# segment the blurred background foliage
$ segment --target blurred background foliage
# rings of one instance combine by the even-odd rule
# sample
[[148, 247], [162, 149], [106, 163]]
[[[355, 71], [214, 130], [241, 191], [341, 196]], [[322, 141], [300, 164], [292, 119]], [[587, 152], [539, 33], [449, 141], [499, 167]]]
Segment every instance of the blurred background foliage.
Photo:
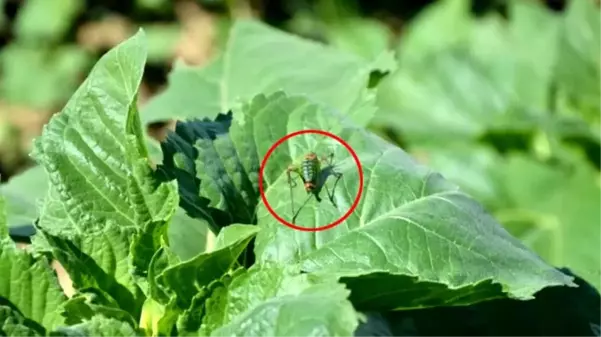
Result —
[[[227, 40], [228, 28], [234, 18], [254, 17], [280, 29], [345, 50], [368, 60], [375, 60], [388, 50], [395, 51], [395, 59], [388, 72], [373, 74], [379, 112], [369, 128], [413, 154], [420, 161], [438, 171], [475, 197], [509, 230], [553, 265], [568, 267], [600, 289], [600, 153], [600, 21], [599, 0], [431, 0], [413, 1], [381, 0], [0, 0], [0, 175], [6, 192], [17, 186], [24, 197], [20, 206], [32, 210], [32, 200], [42, 196], [44, 183], [35, 179], [39, 172], [23, 175], [19, 174], [33, 165], [28, 157], [32, 140], [53, 113], [58, 112], [102, 54], [141, 27], [147, 31], [150, 55], [140, 93], [141, 106], [165, 88], [169, 72], [176, 60], [200, 67], [219, 54]], [[147, 126], [150, 134], [160, 140], [172, 123], [160, 120]], [[32, 190], [22, 191], [26, 184]]]

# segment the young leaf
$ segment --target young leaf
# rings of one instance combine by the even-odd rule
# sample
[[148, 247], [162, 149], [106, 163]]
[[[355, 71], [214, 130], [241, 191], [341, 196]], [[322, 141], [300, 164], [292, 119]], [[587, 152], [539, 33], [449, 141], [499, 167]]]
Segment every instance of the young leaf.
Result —
[[[120, 308], [136, 316], [145, 300], [131, 273], [128, 259], [132, 242], [149, 223], [168, 223], [177, 207], [178, 199], [175, 184], [158, 184], [152, 177], [147, 150], [136, 107], [138, 86], [141, 80], [146, 58], [144, 32], [140, 32], [114, 48], [100, 59], [84, 82], [74, 94], [61, 112], [53, 116], [40, 137], [35, 140], [33, 156], [48, 174], [50, 189], [41, 210], [37, 226], [53, 247], [53, 252], [72, 277], [76, 289], [91, 288], [104, 292], [119, 304]], [[137, 255], [136, 266], [147, 265], [153, 254], [147, 254], [145, 262]]]
[[44, 256], [34, 257], [28, 252], [17, 248], [8, 236], [4, 207], [4, 199], [0, 195], [0, 276], [0, 325], [0, 330], [7, 329], [23, 332], [32, 328], [39, 333], [44, 333], [42, 328], [51, 329], [64, 322], [60, 314], [60, 306], [66, 299], [53, 270]]
[[[222, 227], [233, 222], [252, 223], [252, 212], [258, 198], [250, 181], [251, 177], [244, 170], [241, 166], [239, 157], [232, 151], [232, 147], [227, 136], [231, 122], [231, 113], [227, 115], [219, 115], [215, 121], [207, 120], [197, 120], [187, 123], [177, 123], [175, 132], [170, 133], [165, 141], [161, 143], [163, 154], [163, 163], [157, 167], [157, 177], [162, 180], [177, 179], [180, 197], [180, 206], [192, 217], [207, 222], [215, 234]], [[227, 176], [227, 167], [223, 164], [218, 149], [224, 148], [230, 151], [222, 152], [226, 160], [234, 165], [229, 167], [231, 173], [239, 176], [236, 186], [232, 183], [232, 179]], [[218, 205], [209, 209], [210, 197]], [[230, 184], [219, 184], [221, 179], [225, 180]], [[223, 145], [219, 148], [213, 144], [218, 142]], [[203, 190], [201, 194], [201, 180], [203, 180]], [[246, 193], [247, 198], [243, 199], [242, 193]], [[258, 168], [258, 162], [254, 165]]]
[[45, 169], [49, 176], [51, 188], [40, 215], [39, 226], [55, 235], [90, 234], [104, 229], [107, 224], [114, 224], [123, 227], [140, 228], [144, 222], [170, 219], [178, 201], [173, 185], [163, 184], [155, 187], [150, 175], [147, 150], [136, 110], [137, 90], [141, 79], [146, 57], [144, 34], [141, 30], [134, 36], [113, 49], [101, 58], [84, 82], [71, 98], [63, 110], [54, 116], [44, 128], [42, 135], [35, 140], [33, 156]]
[[347, 299], [349, 292], [343, 285], [330, 278], [321, 279], [305, 274], [299, 274], [293, 270], [274, 265], [255, 266], [248, 270], [241, 270], [233, 275], [231, 281], [227, 281], [220, 287], [215, 289], [206, 303], [207, 313], [204, 318], [199, 333], [203, 335], [220, 336], [242, 335], [265, 336], [302, 336], [306, 335], [327, 336], [351, 336], [358, 325], [360, 316], [355, 311], [352, 305]]
[[79, 324], [58, 328], [50, 334], [53, 336], [66, 336], [64, 337], [73, 336], [97, 336], [102, 337], [107, 336], [126, 337], [133, 337], [142, 335], [128, 324], [128, 323], [117, 320], [113, 318], [108, 318], [101, 315], [96, 315], [87, 321]]
[[258, 230], [257, 226], [245, 225], [232, 225], [225, 228], [219, 233], [218, 240], [219, 244], [214, 251], [200, 254], [189, 260], [165, 268], [156, 278], [157, 284], [170, 293], [176, 296], [179, 307], [185, 309], [190, 307], [190, 302], [199, 289], [210, 284], [214, 280], [219, 278], [233, 266], [239, 256], [244, 250], [252, 238], [257, 234]]
[[63, 306], [64, 310], [63, 316], [66, 316], [66, 322], [68, 325], [72, 325], [84, 322], [91, 319], [96, 315], [102, 315], [109, 318], [114, 318], [124, 322], [128, 322], [132, 327], [136, 327], [136, 320], [128, 312], [118, 308], [118, 307], [106, 299], [100, 291], [95, 293], [81, 294], [69, 299]]
[[[170, 119], [203, 118], [215, 118], [218, 111], [225, 112], [234, 107], [237, 102], [245, 102], [260, 93], [268, 94], [281, 90], [294, 94], [305, 95], [343, 111], [349, 110], [355, 103], [363, 98], [371, 71], [379, 65], [369, 63], [357, 56], [293, 36], [274, 29], [256, 21], [238, 21], [232, 27], [224, 54], [205, 68], [177, 67], [170, 76], [168, 89], [147, 104], [142, 114], [145, 122]], [[358, 115], [361, 120], [368, 121], [364, 116]]]
[[44, 232], [44, 237], [50, 245], [54, 256], [68, 272], [73, 283], [74, 289], [97, 289], [103, 292], [121, 308], [135, 315], [139, 310], [143, 300], [141, 290], [130, 273], [130, 265], [128, 259], [132, 237], [136, 232], [130, 228], [123, 228], [109, 223], [102, 232], [98, 232], [91, 235], [78, 235], [68, 239], [61, 236], [55, 236]]

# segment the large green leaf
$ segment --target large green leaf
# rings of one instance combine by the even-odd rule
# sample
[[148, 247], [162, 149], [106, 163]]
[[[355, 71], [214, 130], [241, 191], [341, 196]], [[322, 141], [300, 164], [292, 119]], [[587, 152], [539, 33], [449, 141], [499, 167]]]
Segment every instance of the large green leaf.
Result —
[[601, 239], [599, 205], [601, 205], [601, 189], [598, 172], [585, 161], [577, 161], [573, 167], [555, 167], [541, 164], [531, 159], [520, 156], [511, 156], [504, 167], [504, 182], [505, 192], [514, 207], [499, 210], [499, 218], [512, 231], [518, 233], [524, 242], [551, 263], [555, 265], [568, 267], [599, 289], [601, 289], [601, 260], [599, 252], [601, 245]]
[[[97, 289], [135, 316], [142, 304], [143, 296], [130, 271], [130, 245], [149, 224], [169, 222], [177, 207], [178, 199], [175, 184], [158, 184], [152, 177], [147, 150], [136, 107], [138, 86], [141, 80], [146, 58], [144, 33], [140, 32], [104, 55], [61, 112], [55, 115], [45, 127], [41, 136], [35, 140], [33, 156], [48, 174], [50, 187], [40, 211], [37, 226], [52, 248], [53, 253], [72, 276], [76, 289]], [[136, 266], [148, 264], [153, 252], [144, 257], [136, 256]]]
[[[259, 93], [267, 94], [280, 90], [293, 94], [307, 95], [316, 100], [321, 101], [341, 110], [346, 111], [364, 96], [370, 73], [378, 64], [371, 64], [360, 57], [290, 35], [254, 21], [238, 21], [233, 25], [225, 51], [220, 57], [204, 68], [189, 67], [178, 65], [170, 75], [168, 89], [149, 102], [141, 114], [146, 122], [176, 118], [213, 118], [220, 112], [225, 112]], [[357, 115], [361, 120], [368, 121], [363, 116]]]
[[[11, 178], [8, 183], [0, 186], [0, 191], [6, 197], [8, 225], [12, 227], [11, 234], [19, 226], [19, 232], [36, 232], [32, 225], [38, 216], [37, 205], [43, 198], [48, 189], [48, 178], [43, 167], [38, 165], [27, 170]], [[169, 241], [173, 250], [181, 259], [186, 260], [204, 251], [208, 228], [206, 222], [189, 217], [182, 208], [178, 208], [175, 213], [168, 228]], [[154, 157], [162, 156], [160, 148], [156, 150], [153, 146], [155, 142], [149, 142], [149, 150], [154, 152]]]
[[64, 322], [60, 314], [60, 306], [66, 299], [59, 284], [58, 280], [47, 259], [43, 256], [34, 257], [29, 252], [19, 249], [9, 238], [5, 219], [4, 204], [3, 196], [0, 196], [0, 276], [0, 318], [0, 330], [16, 331], [31, 333], [44, 333], [43, 329], [51, 329]]
[[348, 299], [349, 291], [334, 279], [330, 278], [321, 279], [308, 274], [299, 274], [297, 270], [284, 268], [276, 265], [256, 266], [248, 270], [239, 270], [231, 278], [224, 281], [221, 287], [217, 287], [205, 304], [208, 312], [204, 318], [199, 332], [203, 335], [218, 336], [244, 335], [263, 336], [351, 336], [359, 322], [359, 316]]
[[496, 153], [494, 150], [486, 146], [481, 146], [471, 143], [458, 143], [456, 144], [448, 144], [444, 147], [434, 146], [412, 146], [412, 153], [420, 157], [421, 161], [428, 166], [444, 175], [445, 178], [459, 185], [463, 191], [473, 197], [484, 205], [489, 210], [493, 210], [499, 207], [504, 206], [507, 198], [503, 194], [502, 186], [503, 182], [502, 170], [498, 170], [499, 161], [502, 161], [501, 155]]
[[[259, 226], [265, 228], [258, 235], [255, 247], [259, 260], [296, 261], [307, 271], [353, 277], [353, 297], [357, 305], [411, 307], [427, 305], [467, 303], [501, 295], [500, 289], [485, 282], [499, 283], [508, 296], [525, 299], [546, 286], [571, 284], [570, 278], [556, 271], [509, 234], [477, 203], [433, 171], [418, 165], [401, 150], [364, 131], [349, 126], [343, 127], [343, 123], [325, 110], [316, 108], [310, 118], [321, 122], [321, 128], [332, 131], [342, 137], [357, 151], [365, 172], [365, 190], [358, 208], [346, 222], [331, 230], [315, 233], [298, 232], [281, 225], [260, 205], [257, 214]], [[337, 209], [326, 203], [314, 203], [298, 217], [298, 222], [307, 227], [322, 226], [339, 218], [355, 199], [358, 182], [357, 170], [344, 149], [336, 152], [339, 159], [339, 169], [344, 175], [342, 186], [336, 193]], [[268, 171], [281, 174], [266, 176], [267, 185], [266, 196], [277, 213], [287, 212], [289, 189], [283, 171], [290, 162], [274, 157]], [[318, 150], [314, 143], [300, 138], [289, 142], [281, 152], [297, 153]], [[302, 122], [310, 116], [290, 108], [288, 131], [310, 127]], [[264, 115], [269, 115], [271, 106], [260, 105], [249, 111], [260, 111]], [[267, 141], [263, 135], [259, 140]]]
[[[293, 131], [315, 128], [330, 131], [346, 140], [357, 152], [365, 174], [365, 188], [359, 206], [345, 222], [333, 229], [316, 233], [296, 231], [282, 225], [260, 204], [257, 209], [258, 226], [264, 229], [258, 235], [254, 246], [258, 261], [276, 261], [300, 264], [306, 271], [335, 274], [346, 278], [353, 291], [353, 299], [358, 305], [393, 308], [468, 303], [506, 295], [522, 299], [531, 298], [533, 293], [547, 286], [571, 284], [570, 278], [553, 269], [504, 230], [481, 206], [435, 172], [416, 164], [401, 150], [354, 126], [345, 116], [299, 97], [289, 97], [279, 93], [267, 97], [260, 95], [234, 115], [229, 132], [217, 138], [206, 137], [196, 141], [196, 148], [207, 148], [228, 142], [231, 150], [256, 163], [279, 138]], [[281, 217], [291, 220], [291, 202], [298, 207], [307, 195], [301, 188], [294, 189], [292, 201], [285, 173], [286, 168], [309, 151], [325, 154], [332, 152], [337, 160], [336, 168], [344, 175], [334, 194], [338, 208], [326, 200], [320, 203], [311, 200], [298, 217], [297, 224], [309, 228], [323, 226], [341, 217], [352, 204], [358, 190], [358, 169], [345, 148], [326, 137], [302, 134], [277, 148], [267, 163], [264, 173], [266, 199]], [[252, 166], [242, 165], [243, 171], [231, 159], [218, 163], [226, 169], [212, 172], [211, 179], [196, 179], [201, 192], [210, 188], [211, 180], [219, 182], [223, 191], [241, 191], [226, 175], [249, 173]], [[181, 124], [183, 130], [195, 130], [196, 134], [210, 133], [204, 127], [215, 125], [193, 121]], [[196, 160], [198, 169], [204, 163], [214, 164], [222, 158], [232, 157], [206, 156]], [[183, 152], [179, 153], [185, 162], [192, 160]], [[222, 120], [223, 114], [215, 122]]]
[[141, 79], [146, 58], [144, 34], [140, 32], [133, 37], [107, 53], [95, 66], [87, 78], [60, 113], [56, 114], [44, 128], [42, 135], [35, 140], [33, 156], [45, 169], [49, 176], [51, 188], [41, 212], [39, 225], [47, 231], [57, 234], [83, 233], [90, 234], [112, 224], [122, 227], [140, 228], [143, 222], [170, 218], [174, 211], [177, 200], [173, 185], [164, 184], [155, 187], [150, 175], [147, 150], [136, 110], [137, 90]]
[[[402, 131], [404, 136], [411, 141], [426, 142], [438, 142], [459, 139], [474, 139], [490, 131], [530, 131], [541, 130], [557, 137], [576, 135], [598, 139], [598, 128], [590, 128], [579, 115], [559, 109], [561, 113], [552, 114], [557, 108], [554, 86], [556, 64], [559, 45], [560, 18], [536, 2], [512, 1], [509, 5], [509, 22], [497, 15], [491, 15], [477, 19], [470, 17], [465, 0], [444, 0], [433, 5], [410, 28], [402, 40], [398, 70], [386, 78], [378, 88], [378, 102], [381, 109], [376, 118], [376, 123]], [[444, 23], [462, 20], [467, 22], [458, 33], [453, 30], [444, 31], [449, 27]], [[448, 36], [449, 31], [453, 33], [454, 39]]]
[[503, 158], [487, 148], [464, 144], [465, 145], [442, 148], [420, 148], [426, 155], [428, 165], [441, 172], [449, 179], [461, 186], [478, 200], [485, 201], [488, 207], [509, 231], [551, 264], [569, 267], [599, 289], [600, 270], [599, 249], [601, 242], [599, 228], [599, 208], [601, 191], [598, 174], [584, 159], [576, 159], [569, 165], [553, 165], [537, 161], [524, 155], [513, 154]]

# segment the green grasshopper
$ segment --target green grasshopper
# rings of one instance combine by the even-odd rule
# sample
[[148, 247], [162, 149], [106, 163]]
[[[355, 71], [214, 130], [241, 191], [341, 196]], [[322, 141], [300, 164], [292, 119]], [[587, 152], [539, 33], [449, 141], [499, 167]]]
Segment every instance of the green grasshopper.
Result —
[[[313, 195], [318, 202], [322, 201], [319, 194], [324, 185], [330, 201], [337, 208], [334, 198], [334, 192], [337, 184], [343, 174], [334, 170], [334, 165], [333, 160], [334, 154], [332, 153], [319, 159], [314, 152], [309, 152], [305, 157], [300, 166], [294, 165], [290, 165], [287, 169], [288, 184], [290, 188], [292, 215], [292, 224], [295, 224], [296, 219], [303, 207], [304, 207]], [[296, 180], [292, 177], [292, 173], [296, 173], [300, 177], [303, 182], [304, 187], [309, 196], [301, 206], [295, 213], [294, 209], [293, 194], [293, 188], [297, 186]], [[331, 174], [336, 178], [331, 194], [325, 183]]]

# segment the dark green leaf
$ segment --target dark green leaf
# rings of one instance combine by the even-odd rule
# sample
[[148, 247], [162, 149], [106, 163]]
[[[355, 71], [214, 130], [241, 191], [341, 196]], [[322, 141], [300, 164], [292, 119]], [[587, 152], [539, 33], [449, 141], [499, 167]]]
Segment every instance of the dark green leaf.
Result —
[[52, 332], [50, 336], [62, 336], [67, 337], [76, 336], [80, 337], [87, 336], [97, 336], [105, 337], [114, 336], [118, 337], [123, 336], [128, 336], [135, 337], [141, 334], [133, 328], [127, 323], [111, 318], [107, 318], [100, 315], [95, 315], [91, 320], [75, 325], [66, 327], [62, 327]]
[[233, 266], [252, 238], [257, 234], [258, 230], [255, 226], [245, 225], [232, 225], [223, 229], [218, 236], [219, 245], [213, 251], [200, 254], [193, 258], [168, 267], [158, 275], [156, 280], [159, 285], [170, 293], [176, 296], [179, 306], [184, 309], [190, 307], [190, 301], [202, 287], [208, 286], [212, 281], [219, 278]]
[[242, 269], [233, 275], [231, 281], [225, 281], [221, 288], [215, 289], [206, 303], [207, 312], [199, 333], [203, 335], [220, 336], [242, 335], [265, 336], [302, 336], [306, 335], [319, 336], [350, 336], [358, 325], [359, 317], [347, 299], [349, 292], [343, 285], [330, 278], [317, 278], [311, 275], [301, 274], [294, 270], [271, 265], [271, 266], [256, 266], [247, 271]]
[[[258, 22], [241, 20], [235, 23], [231, 30], [226, 48], [223, 54], [206, 67], [200, 68], [177, 66], [170, 76], [168, 89], [148, 103], [142, 114], [145, 121], [149, 122], [158, 120], [214, 117], [220, 112], [225, 112], [252, 98], [258, 93], [269, 94], [282, 89], [291, 94], [307, 95], [316, 100], [327, 104], [342, 111], [348, 111], [355, 103], [363, 101], [370, 73], [378, 64], [372, 65], [355, 55], [343, 52], [281, 32]], [[366, 122], [369, 116], [356, 115], [358, 119]]]
[[5, 336], [45, 336], [45, 329], [36, 322], [29, 320], [24, 317], [17, 311], [7, 306], [0, 305], [0, 335]]

